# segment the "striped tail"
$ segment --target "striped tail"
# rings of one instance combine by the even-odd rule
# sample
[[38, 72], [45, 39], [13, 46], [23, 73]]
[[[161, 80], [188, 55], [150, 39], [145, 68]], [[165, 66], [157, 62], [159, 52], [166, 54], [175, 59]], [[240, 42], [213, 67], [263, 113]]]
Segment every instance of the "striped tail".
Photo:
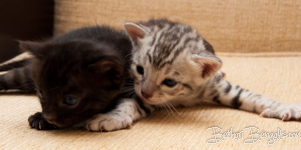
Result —
[[33, 56], [27, 52], [25, 52], [7, 61], [0, 64], [0, 71], [6, 71], [11, 70], [15, 68], [17, 68], [24, 67], [28, 62], [30, 60], [34, 57]]
[[35, 87], [33, 82], [31, 78], [30, 77], [30, 72], [28, 67], [24, 67], [22, 68], [18, 68], [11, 70], [4, 74], [0, 75], [0, 90], [20, 90], [23, 92], [33, 92], [35, 91]]

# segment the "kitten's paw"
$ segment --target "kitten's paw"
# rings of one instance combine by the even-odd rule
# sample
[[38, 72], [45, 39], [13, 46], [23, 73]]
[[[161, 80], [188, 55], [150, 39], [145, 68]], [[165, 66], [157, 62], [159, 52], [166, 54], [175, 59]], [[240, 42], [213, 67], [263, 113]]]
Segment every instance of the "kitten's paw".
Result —
[[300, 120], [301, 118], [301, 104], [292, 104], [290, 105], [286, 105], [279, 109], [275, 111], [271, 110], [272, 109], [267, 109], [263, 111], [260, 115], [261, 116], [269, 118], [277, 118], [281, 119], [285, 121], [290, 120]]
[[39, 112], [35, 113], [36, 114], [30, 116], [28, 119], [29, 125], [33, 128], [37, 129], [38, 130], [50, 130], [58, 128], [54, 125], [50, 124], [44, 119], [43, 120], [42, 113], [40, 112]]
[[123, 116], [116, 114], [98, 114], [96, 117], [86, 122], [86, 129], [89, 131], [112, 131], [127, 128], [131, 127], [131, 125], [133, 122], [131, 117], [129, 116]]

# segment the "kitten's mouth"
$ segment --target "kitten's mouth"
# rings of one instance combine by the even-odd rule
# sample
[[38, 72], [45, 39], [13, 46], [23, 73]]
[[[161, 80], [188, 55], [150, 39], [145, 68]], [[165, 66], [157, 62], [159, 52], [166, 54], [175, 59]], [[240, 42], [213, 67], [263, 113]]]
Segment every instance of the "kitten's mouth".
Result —
[[61, 121], [53, 120], [46, 120], [48, 123], [56, 126], [60, 128], [65, 128], [70, 126], [73, 124], [63, 123]]
[[50, 121], [46, 120], [48, 123], [56, 126], [60, 128], [64, 128], [65, 126], [66, 125], [60, 124], [54, 121]]
[[139, 95], [139, 97], [149, 104], [156, 105], [163, 103], [161, 102], [163, 101], [159, 98], [152, 97], [148, 98], [146, 98], [141, 95]]
[[163, 102], [161, 98], [156, 96], [153, 96], [146, 98], [142, 95], [141, 91], [137, 89], [135, 89], [136, 94], [144, 101], [149, 104], [154, 105], [162, 104]]
[[54, 123], [54, 125], [60, 128], [63, 128], [68, 127], [66, 125]]

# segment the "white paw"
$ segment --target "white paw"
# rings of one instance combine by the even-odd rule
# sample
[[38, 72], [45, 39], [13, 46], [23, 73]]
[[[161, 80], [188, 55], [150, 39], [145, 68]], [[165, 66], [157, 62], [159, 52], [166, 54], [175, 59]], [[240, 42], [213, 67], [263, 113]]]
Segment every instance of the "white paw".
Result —
[[131, 117], [129, 116], [121, 116], [117, 114], [98, 114], [96, 117], [86, 122], [86, 129], [89, 131], [110, 131], [122, 129], [131, 127], [132, 122], [133, 122]]
[[276, 110], [267, 109], [263, 111], [260, 115], [264, 117], [271, 118], [278, 118], [286, 121], [287, 120], [291, 120], [295, 119], [296, 120], [300, 120], [301, 118], [301, 104], [292, 104], [290, 105], [286, 105], [281, 108], [280, 108]]

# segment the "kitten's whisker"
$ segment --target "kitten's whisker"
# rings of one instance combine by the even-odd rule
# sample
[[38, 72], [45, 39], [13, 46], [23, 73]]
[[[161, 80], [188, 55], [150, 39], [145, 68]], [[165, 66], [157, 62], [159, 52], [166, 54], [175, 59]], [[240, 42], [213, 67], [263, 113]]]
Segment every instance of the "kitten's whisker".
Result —
[[177, 112], [178, 115], [180, 115], [180, 114], [174, 106], [170, 103], [169, 102], [170, 107], [176, 112]]
[[128, 60], [125, 61], [127, 62], [131, 62], [133, 60], [130, 59]]
[[125, 58], [132, 55], [132, 53], [131, 53], [127, 55], [126, 54]]
[[165, 108], [167, 108], [166, 110], [167, 110], [169, 117], [171, 114], [167, 106], [166, 103], [163, 103]]
[[123, 93], [135, 91], [131, 89], [124, 89], [119, 93]]
[[136, 91], [134, 91], [130, 93], [125, 96], [125, 98], [133, 97], [132, 96], [133, 94], [134, 96], [135, 92]]
[[127, 93], [130, 92], [134, 92], [133, 88], [128, 88], [130, 89], [123, 89], [119, 94]]
[[175, 114], [174, 114], [172, 109], [171, 108], [168, 104], [169, 103], [164, 102], [165, 106], [167, 106], [167, 107], [170, 111], [173, 116], [175, 116]]
[[131, 97], [131, 96], [135, 93], [133, 92], [132, 92], [128, 94], [124, 97], [127, 98]]
[[128, 87], [124, 87], [122, 90], [130, 89], [134, 89], [134, 87], [132, 86], [126, 86]]

